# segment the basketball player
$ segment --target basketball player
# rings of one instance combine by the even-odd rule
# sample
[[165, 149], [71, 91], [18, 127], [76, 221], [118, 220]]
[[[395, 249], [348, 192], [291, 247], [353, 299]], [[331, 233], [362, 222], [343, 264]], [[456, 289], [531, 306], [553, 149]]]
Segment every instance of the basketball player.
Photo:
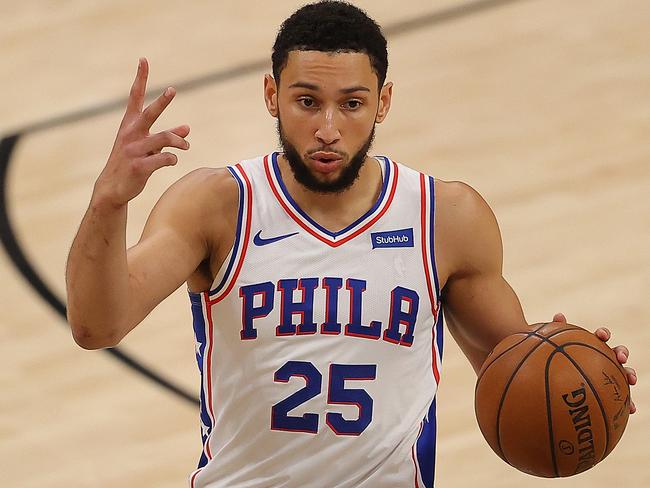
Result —
[[[70, 252], [67, 268], [68, 316], [77, 343], [88, 350], [114, 346], [182, 283], [187, 282], [197, 344], [196, 355], [202, 378], [200, 415], [203, 445], [198, 468], [190, 476], [191, 487], [428, 487], [433, 486], [436, 426], [435, 396], [441, 372], [443, 308], [451, 333], [477, 372], [492, 348], [507, 335], [529, 329], [516, 295], [502, 276], [502, 244], [495, 217], [480, 195], [464, 183], [439, 181], [383, 156], [368, 157], [375, 126], [389, 115], [393, 83], [384, 83], [388, 64], [386, 42], [378, 26], [359, 9], [343, 2], [328, 1], [302, 7], [283, 23], [272, 51], [273, 74], [264, 77], [264, 97], [269, 114], [277, 119], [282, 150], [220, 169], [206, 168], [193, 171], [168, 188], [152, 210], [139, 243], [126, 250], [125, 235], [128, 202], [138, 195], [154, 171], [177, 163], [177, 157], [164, 148], [189, 149], [187, 124], [150, 135], [150, 128], [176, 94], [172, 87], [143, 109], [149, 64], [141, 58], [125, 114], [106, 165], [95, 183], [91, 201]], [[622, 345], [614, 349], [621, 364], [627, 362], [628, 350]], [[629, 384], [636, 383], [636, 373], [627, 367]], [[597, 336], [608, 341], [609, 331], [599, 328]], [[560, 313], [553, 320], [566, 321]]]

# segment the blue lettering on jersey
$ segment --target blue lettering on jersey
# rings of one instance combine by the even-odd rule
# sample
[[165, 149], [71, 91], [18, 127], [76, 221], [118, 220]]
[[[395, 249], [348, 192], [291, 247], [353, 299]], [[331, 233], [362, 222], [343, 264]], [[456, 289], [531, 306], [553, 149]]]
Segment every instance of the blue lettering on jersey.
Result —
[[382, 322], [376, 321], [371, 321], [369, 325], [362, 325], [361, 321], [362, 307], [362, 294], [366, 289], [366, 281], [351, 278], [346, 280], [346, 287], [350, 292], [350, 315], [349, 322], [345, 328], [345, 335], [373, 339], [380, 339]]
[[[280, 306], [281, 304], [280, 323], [276, 329], [276, 336], [294, 335], [315, 334], [317, 330], [317, 326], [313, 319], [313, 311], [314, 291], [318, 286], [319, 278], [304, 278], [299, 280], [293, 279], [284, 279], [278, 281], [277, 288], [281, 295]], [[293, 292], [297, 289], [302, 290], [302, 300], [298, 302], [294, 302], [293, 297]], [[300, 321], [297, 326], [293, 324], [293, 314], [300, 315]]]
[[[318, 327], [314, 319], [314, 299], [316, 293], [324, 293], [324, 321], [320, 326], [320, 334], [335, 335], [341, 334], [342, 325], [338, 320], [339, 291], [343, 288], [343, 279], [339, 277], [324, 277], [321, 282], [320, 278], [280, 279], [275, 287], [272, 282], [257, 283], [240, 287], [239, 295], [242, 299], [242, 329], [240, 333], [242, 340], [256, 339], [258, 335], [254, 323], [255, 319], [266, 317], [274, 310], [274, 293], [276, 289], [280, 292], [278, 320], [275, 335], [284, 336], [314, 334], [318, 333]], [[419, 294], [415, 291], [398, 285], [391, 291], [388, 323], [382, 335], [382, 321], [371, 320], [368, 325], [362, 324], [363, 297], [367, 284], [365, 280], [349, 278], [345, 280], [345, 288], [349, 293], [349, 322], [345, 325], [344, 334], [348, 336], [377, 340], [382, 338], [387, 342], [406, 347], [412, 347], [419, 308]], [[302, 297], [296, 302], [294, 294], [299, 289]], [[299, 316], [299, 322], [294, 324], [294, 315]]]
[[407, 247], [414, 247], [413, 228], [407, 228], [405, 229], [381, 232], [375, 232], [371, 233], [372, 248], [384, 248]]
[[336, 335], [341, 333], [341, 323], [337, 321], [338, 311], [338, 292], [342, 287], [343, 278], [331, 277], [325, 277], [322, 281], [322, 286], [326, 292], [326, 297], [325, 301], [326, 305], [325, 314], [325, 321], [321, 326], [321, 334], [327, 334]]
[[[266, 317], [273, 309], [274, 301], [274, 288], [273, 283], [269, 282], [262, 283], [244, 286], [240, 288], [239, 294], [242, 299], [242, 323], [241, 340], [248, 340], [257, 338], [257, 331], [253, 325], [253, 320], [256, 318]], [[256, 308], [254, 305], [254, 297], [261, 294], [262, 300], [262, 304]]]
[[[412, 290], [397, 286], [391, 293], [391, 308], [388, 328], [384, 332], [384, 340], [393, 343], [411, 347], [414, 337], [413, 335], [419, 306], [419, 298], [416, 292]], [[405, 325], [406, 329], [402, 335], [399, 330], [401, 325]], [[408, 308], [405, 312], [402, 309], [403, 302], [407, 304]]]

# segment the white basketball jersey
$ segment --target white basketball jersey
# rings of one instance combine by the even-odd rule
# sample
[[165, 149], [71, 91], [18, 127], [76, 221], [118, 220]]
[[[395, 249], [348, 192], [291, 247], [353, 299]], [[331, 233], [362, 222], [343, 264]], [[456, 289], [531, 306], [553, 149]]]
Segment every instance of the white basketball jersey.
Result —
[[370, 161], [382, 167], [383, 184], [379, 200], [362, 218], [336, 233], [322, 227], [301, 210], [284, 187], [277, 161], [278, 152], [228, 167], [239, 186], [239, 210], [234, 244], [209, 292], [190, 293], [196, 339], [197, 360], [201, 374], [201, 421], [203, 448], [198, 467], [190, 476], [191, 488], [256, 488], [433, 487], [436, 427], [435, 395], [440, 376], [443, 334], [434, 249], [434, 179], [381, 156]]

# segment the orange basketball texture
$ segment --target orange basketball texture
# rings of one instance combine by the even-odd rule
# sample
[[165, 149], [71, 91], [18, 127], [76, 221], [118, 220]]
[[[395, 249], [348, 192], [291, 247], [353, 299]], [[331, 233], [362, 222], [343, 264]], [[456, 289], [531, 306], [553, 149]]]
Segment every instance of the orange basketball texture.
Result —
[[575, 325], [554, 322], [546, 324], [535, 324], [530, 331], [514, 334], [501, 341], [488, 356], [479, 373], [475, 393], [475, 410], [481, 432], [491, 447], [502, 459], [521, 471], [540, 477], [566, 477], [585, 471], [604, 459], [618, 443], [625, 429], [629, 415], [630, 393], [624, 370], [609, 347], [592, 333]]

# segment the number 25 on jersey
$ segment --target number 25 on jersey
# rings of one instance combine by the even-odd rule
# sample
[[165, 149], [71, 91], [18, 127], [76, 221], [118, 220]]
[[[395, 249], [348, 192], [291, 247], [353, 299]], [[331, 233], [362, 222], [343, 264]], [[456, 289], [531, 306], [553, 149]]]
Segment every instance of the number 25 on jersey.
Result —
[[[353, 420], [347, 420], [339, 413], [328, 412], [325, 416], [325, 421], [336, 435], [360, 435], [372, 421], [373, 405], [373, 398], [363, 389], [345, 389], [345, 380], [374, 380], [376, 376], [376, 365], [331, 364], [329, 370], [329, 379], [327, 403], [331, 405], [356, 405], [359, 410], [358, 418]], [[301, 416], [291, 416], [287, 414], [295, 408], [320, 394], [322, 390], [322, 375], [311, 362], [297, 361], [288, 361], [274, 373], [274, 382], [288, 383], [291, 377], [303, 377], [306, 383], [304, 387], [273, 406], [271, 410], [271, 429], [285, 431], [310, 433], [314, 434], [318, 433], [319, 423], [319, 415], [314, 413], [307, 413]]]

